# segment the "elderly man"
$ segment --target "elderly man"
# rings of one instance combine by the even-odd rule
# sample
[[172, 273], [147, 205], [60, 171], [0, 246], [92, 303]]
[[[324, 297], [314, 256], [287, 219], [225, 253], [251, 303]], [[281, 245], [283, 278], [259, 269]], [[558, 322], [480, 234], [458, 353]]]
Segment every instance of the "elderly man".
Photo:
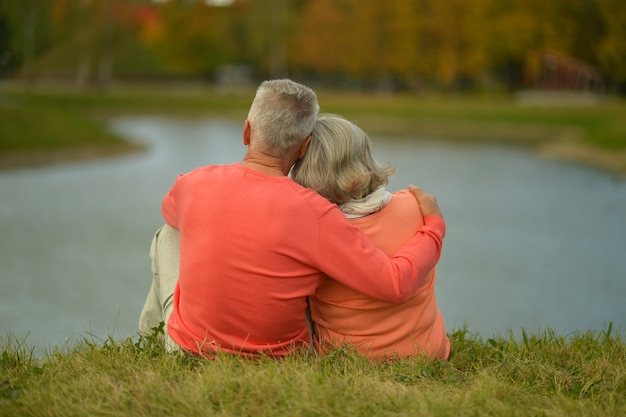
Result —
[[310, 339], [305, 317], [307, 300], [327, 275], [373, 298], [395, 303], [404, 303], [439, 258], [445, 231], [445, 225], [435, 197], [413, 188], [427, 222], [391, 259], [378, 249], [355, 227], [348, 222], [338, 207], [316, 193], [295, 183], [288, 175], [294, 163], [305, 155], [319, 110], [316, 94], [307, 87], [289, 80], [264, 81], [258, 88], [243, 129], [243, 143], [248, 149], [241, 162], [228, 165], [201, 167], [179, 177], [162, 202], [161, 212], [167, 224], [156, 235], [152, 245], [153, 284], [140, 319], [140, 331], [145, 333], [162, 321], [166, 321], [169, 347], [207, 355], [222, 351], [253, 357], [264, 355], [279, 357], [309, 345]]

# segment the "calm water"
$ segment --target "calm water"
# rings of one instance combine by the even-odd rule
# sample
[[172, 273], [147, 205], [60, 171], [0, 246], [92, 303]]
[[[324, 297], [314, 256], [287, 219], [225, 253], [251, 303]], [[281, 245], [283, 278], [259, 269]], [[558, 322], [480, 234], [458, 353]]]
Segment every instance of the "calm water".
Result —
[[[533, 331], [549, 327], [560, 333], [605, 329], [610, 321], [622, 334], [626, 327], [626, 181], [603, 172], [568, 163], [546, 160], [521, 150], [494, 146], [468, 147], [433, 142], [393, 142], [377, 140], [374, 147], [379, 161], [391, 160], [398, 169], [389, 186], [395, 191], [412, 182], [437, 195], [447, 220], [448, 233], [438, 271], [437, 295], [449, 331], [464, 325], [485, 337], [525, 329]], [[242, 159], [241, 124], [217, 120], [194, 122], [146, 118], [132, 118], [113, 121], [112, 129], [148, 146], [148, 151], [118, 158], [0, 172], [0, 275], [0, 337], [10, 333], [39, 349], [87, 338], [135, 336], [139, 312], [150, 284], [148, 249], [153, 231], [160, 225], [159, 202], [178, 174], [204, 164], [229, 163]]]

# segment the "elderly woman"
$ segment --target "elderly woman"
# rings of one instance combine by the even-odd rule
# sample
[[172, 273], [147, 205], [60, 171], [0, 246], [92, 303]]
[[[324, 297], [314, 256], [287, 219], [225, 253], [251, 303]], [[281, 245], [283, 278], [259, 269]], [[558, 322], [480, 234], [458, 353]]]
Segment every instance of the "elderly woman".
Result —
[[[303, 158], [295, 164], [291, 177], [298, 183], [314, 190], [338, 206], [349, 220], [366, 234], [375, 245], [391, 256], [424, 224], [417, 201], [409, 191], [391, 192], [386, 190], [388, 177], [395, 172], [389, 165], [381, 166], [372, 156], [369, 138], [359, 127], [339, 116], [323, 115], [318, 118], [308, 150]], [[406, 304], [392, 304], [373, 299], [330, 278], [326, 279], [310, 300], [311, 312], [315, 332], [314, 345], [319, 352], [326, 352], [343, 344], [350, 344], [360, 353], [372, 359], [385, 360], [422, 354], [444, 360], [448, 358], [450, 347], [441, 313], [438, 308], [435, 293], [435, 270], [433, 267]]]

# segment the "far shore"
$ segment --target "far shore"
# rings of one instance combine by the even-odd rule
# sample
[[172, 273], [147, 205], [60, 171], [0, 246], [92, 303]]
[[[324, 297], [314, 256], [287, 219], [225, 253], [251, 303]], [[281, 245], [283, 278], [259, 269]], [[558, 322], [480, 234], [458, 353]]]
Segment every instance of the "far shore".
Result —
[[[0, 171], [6, 170], [39, 167], [44, 166], [117, 157], [128, 154], [145, 151], [145, 147], [140, 145], [128, 142], [127, 144], [74, 149], [58, 149], [47, 151], [25, 152], [13, 152], [0, 154]], [[580, 142], [563, 140], [538, 144], [534, 146], [538, 155], [555, 160], [568, 161], [607, 171], [616, 175], [626, 177], [626, 151], [610, 151], [582, 144]]]
[[626, 151], [611, 151], [585, 146], [580, 144], [563, 141], [563, 142], [546, 143], [538, 147], [539, 154], [546, 157], [559, 160], [570, 161], [597, 168], [607, 170], [617, 175], [626, 177]]
[[[626, 176], [626, 103], [618, 97], [586, 97], [531, 95], [516, 96], [504, 95], [419, 95], [321, 91], [317, 94], [323, 106], [320, 112], [339, 114], [355, 122], [374, 138], [409, 140], [429, 139], [468, 144], [488, 144], [518, 146], [534, 150], [543, 157], [574, 162], [610, 172], [620, 176]], [[224, 92], [197, 85], [184, 89], [162, 86], [151, 88], [127, 87], [102, 91], [73, 92], [39, 89], [35, 92], [24, 92], [15, 86], [0, 84], [0, 166], [0, 170], [14, 169], [112, 157], [143, 150], [142, 146], [135, 144], [108, 131], [101, 121], [120, 116], [145, 115], [180, 118], [224, 117], [244, 121], [253, 91]]]

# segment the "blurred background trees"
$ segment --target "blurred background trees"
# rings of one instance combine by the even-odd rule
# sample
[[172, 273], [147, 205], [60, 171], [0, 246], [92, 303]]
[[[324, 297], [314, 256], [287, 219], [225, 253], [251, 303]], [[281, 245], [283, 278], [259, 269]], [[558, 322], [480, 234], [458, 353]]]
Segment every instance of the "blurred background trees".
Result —
[[336, 0], [0, 0], [0, 77], [22, 79], [30, 83], [48, 80], [103, 87], [114, 81], [137, 80], [205, 80], [209, 82], [234, 84], [284, 76], [297, 77], [312, 83], [342, 88], [400, 90], [465, 90], [545, 88], [585, 91], [626, 91], [626, 4], [621, 0], [392, 0], [381, 1]]

